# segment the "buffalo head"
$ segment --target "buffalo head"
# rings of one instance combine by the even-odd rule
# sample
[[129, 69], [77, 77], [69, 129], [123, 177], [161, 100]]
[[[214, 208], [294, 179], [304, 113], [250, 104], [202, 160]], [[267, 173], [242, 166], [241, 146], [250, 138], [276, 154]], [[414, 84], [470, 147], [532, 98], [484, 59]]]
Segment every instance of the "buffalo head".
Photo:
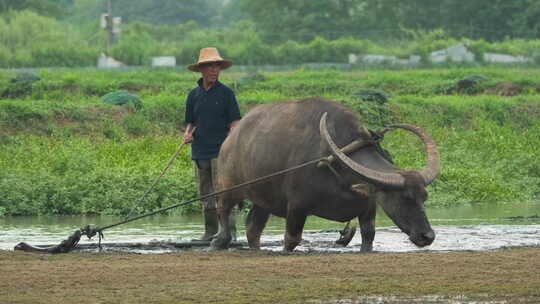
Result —
[[440, 171], [440, 159], [436, 144], [431, 137], [418, 127], [404, 124], [396, 125], [384, 130], [382, 134], [391, 129], [400, 128], [411, 132], [420, 137], [426, 149], [427, 155], [427, 167], [420, 171], [407, 171], [396, 168], [375, 169], [368, 164], [362, 164], [351, 159], [337, 147], [328, 132], [326, 122], [327, 115], [325, 112], [320, 121], [320, 132], [332, 151], [333, 155], [359, 176], [359, 183], [351, 185], [351, 189], [361, 195], [366, 199], [371, 200], [381, 206], [385, 212], [400, 229], [409, 236], [410, 240], [416, 245], [421, 247], [429, 245], [433, 242], [435, 235], [425, 214], [424, 203], [427, 199], [428, 195], [425, 187], [433, 182]]

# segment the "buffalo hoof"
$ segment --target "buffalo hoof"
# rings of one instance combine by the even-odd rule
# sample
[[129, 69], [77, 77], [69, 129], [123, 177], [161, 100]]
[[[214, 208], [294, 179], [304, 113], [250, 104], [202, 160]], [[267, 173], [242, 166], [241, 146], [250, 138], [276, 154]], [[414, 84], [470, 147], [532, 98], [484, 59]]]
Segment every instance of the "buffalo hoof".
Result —
[[290, 254], [294, 253], [294, 248], [290, 248], [284, 247], [282, 251], [283, 254]]
[[224, 250], [228, 249], [231, 241], [231, 238], [225, 239], [217, 237], [213, 239], [210, 244], [210, 249], [213, 250]]
[[335, 242], [336, 245], [339, 245], [345, 247], [348, 245], [354, 236], [356, 232], [356, 226], [352, 225], [354, 226], [350, 228], [348, 223], [343, 230], [338, 232], [340, 232], [340, 238], [336, 241]]
[[369, 253], [373, 252], [373, 248], [372, 244], [368, 244], [366, 245], [362, 244], [361, 247], [361, 253]]
[[206, 234], [197, 239], [193, 239], [190, 241], [195, 242], [208, 242], [212, 241], [215, 237], [215, 235], [213, 235], [209, 234], [209, 235]]

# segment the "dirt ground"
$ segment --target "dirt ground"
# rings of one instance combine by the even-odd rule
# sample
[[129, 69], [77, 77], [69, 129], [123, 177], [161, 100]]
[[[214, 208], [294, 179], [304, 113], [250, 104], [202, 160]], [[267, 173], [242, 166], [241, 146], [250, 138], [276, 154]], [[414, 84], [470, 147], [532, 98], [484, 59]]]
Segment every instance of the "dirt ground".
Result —
[[467, 299], [466, 303], [473, 300], [488, 303], [540, 303], [540, 248], [520, 248], [491, 252], [412, 253], [336, 254], [286, 254], [240, 250], [220, 252], [186, 252], [171, 254], [99, 254], [79, 253], [51, 255], [6, 251], [0, 251], [0, 303], [258, 303], [363, 303], [367, 296], [394, 296], [398, 298], [419, 298], [426, 296]]

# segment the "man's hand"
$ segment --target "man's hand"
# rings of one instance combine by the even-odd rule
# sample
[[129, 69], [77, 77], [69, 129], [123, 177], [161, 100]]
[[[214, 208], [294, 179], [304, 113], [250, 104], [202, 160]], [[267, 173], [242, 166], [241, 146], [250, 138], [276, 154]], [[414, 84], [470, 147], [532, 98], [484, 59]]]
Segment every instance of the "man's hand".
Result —
[[193, 137], [192, 133], [189, 133], [188, 132], [184, 133], [183, 141], [185, 145], [186, 144], [191, 143], [193, 139]]
[[196, 128], [197, 127], [192, 127], [192, 125], [188, 125], [184, 134], [183, 139], [184, 144], [188, 144], [192, 142], [193, 140], [193, 134]]

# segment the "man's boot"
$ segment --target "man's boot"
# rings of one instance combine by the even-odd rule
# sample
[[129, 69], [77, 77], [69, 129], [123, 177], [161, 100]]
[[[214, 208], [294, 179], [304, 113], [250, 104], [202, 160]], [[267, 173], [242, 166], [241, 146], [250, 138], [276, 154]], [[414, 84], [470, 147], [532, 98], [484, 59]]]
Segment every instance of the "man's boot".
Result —
[[202, 241], [211, 241], [213, 238], [216, 233], [217, 235], [218, 229], [218, 222], [217, 213], [216, 209], [210, 209], [208, 210], [204, 210], [204, 219], [205, 231], [203, 235], [200, 239]]
[[[202, 201], [203, 205], [203, 211], [205, 232], [200, 238], [195, 240], [202, 241], [210, 241], [218, 231], [218, 222], [216, 205], [216, 201], [213, 196]], [[195, 170], [197, 181], [199, 195], [202, 196], [214, 192], [213, 179], [213, 174], [210, 160], [195, 161]]]

